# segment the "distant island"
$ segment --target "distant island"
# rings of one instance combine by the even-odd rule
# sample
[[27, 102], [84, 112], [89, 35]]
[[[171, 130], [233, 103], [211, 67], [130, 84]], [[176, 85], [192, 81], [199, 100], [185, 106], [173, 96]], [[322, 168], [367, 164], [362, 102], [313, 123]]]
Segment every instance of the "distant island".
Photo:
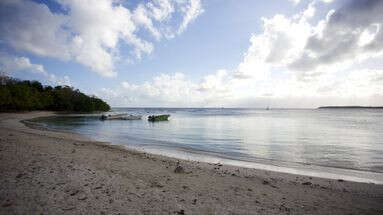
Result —
[[102, 100], [94, 96], [89, 96], [69, 86], [58, 86], [54, 87], [50, 86], [43, 86], [39, 81], [20, 80], [5, 76], [0, 76], [0, 112], [19, 111], [48, 110], [53, 111], [85, 112], [102, 111], [106, 111], [110, 110], [110, 106]]
[[317, 109], [383, 109], [383, 106], [322, 106]]

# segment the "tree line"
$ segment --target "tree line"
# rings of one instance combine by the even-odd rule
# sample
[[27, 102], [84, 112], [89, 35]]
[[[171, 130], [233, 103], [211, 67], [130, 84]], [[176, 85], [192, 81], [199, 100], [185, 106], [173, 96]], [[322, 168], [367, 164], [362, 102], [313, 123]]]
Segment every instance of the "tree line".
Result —
[[40, 110], [63, 111], [88, 112], [97, 111], [106, 111], [110, 110], [110, 106], [102, 100], [94, 96], [88, 96], [78, 90], [68, 86], [58, 86], [54, 87], [50, 86], [43, 86], [39, 81], [20, 80], [5, 76], [0, 76], [0, 111], [25, 111]]

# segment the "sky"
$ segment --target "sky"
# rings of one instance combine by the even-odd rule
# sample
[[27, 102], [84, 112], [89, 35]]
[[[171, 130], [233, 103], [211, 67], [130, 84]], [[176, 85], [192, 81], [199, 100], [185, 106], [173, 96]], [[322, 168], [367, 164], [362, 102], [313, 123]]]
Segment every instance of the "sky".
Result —
[[184, 0], [25, 0], [0, 0], [0, 73], [21, 79], [37, 80], [50, 85], [68, 85], [105, 100], [113, 107], [232, 107], [313, 108], [326, 105], [354, 105], [383, 106], [383, 0]]

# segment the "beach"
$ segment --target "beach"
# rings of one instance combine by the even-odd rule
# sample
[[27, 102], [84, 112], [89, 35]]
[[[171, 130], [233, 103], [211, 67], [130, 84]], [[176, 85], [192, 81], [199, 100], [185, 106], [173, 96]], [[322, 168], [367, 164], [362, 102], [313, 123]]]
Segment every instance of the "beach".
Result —
[[20, 121], [38, 117], [55, 115], [51, 112], [28, 112], [24, 113], [0, 113], [0, 214], [383, 214], [383, 185], [354, 182], [305, 176], [224, 165], [217, 163], [207, 163], [182, 160], [130, 150], [110, 143], [96, 142], [77, 134], [41, 129], [30, 123], [25, 124]]

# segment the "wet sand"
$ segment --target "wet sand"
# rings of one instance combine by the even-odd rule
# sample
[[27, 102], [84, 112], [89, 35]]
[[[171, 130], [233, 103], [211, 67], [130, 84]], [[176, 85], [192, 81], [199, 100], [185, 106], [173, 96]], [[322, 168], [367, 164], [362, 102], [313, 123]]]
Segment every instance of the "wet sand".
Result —
[[95, 142], [76, 134], [35, 129], [33, 125], [25, 126], [20, 120], [55, 114], [48, 112], [31, 112], [27, 113], [0, 113], [0, 214], [383, 214], [383, 186], [370, 183], [361, 183], [312, 177], [210, 163], [205, 163], [181, 160], [129, 150], [107, 143]]

